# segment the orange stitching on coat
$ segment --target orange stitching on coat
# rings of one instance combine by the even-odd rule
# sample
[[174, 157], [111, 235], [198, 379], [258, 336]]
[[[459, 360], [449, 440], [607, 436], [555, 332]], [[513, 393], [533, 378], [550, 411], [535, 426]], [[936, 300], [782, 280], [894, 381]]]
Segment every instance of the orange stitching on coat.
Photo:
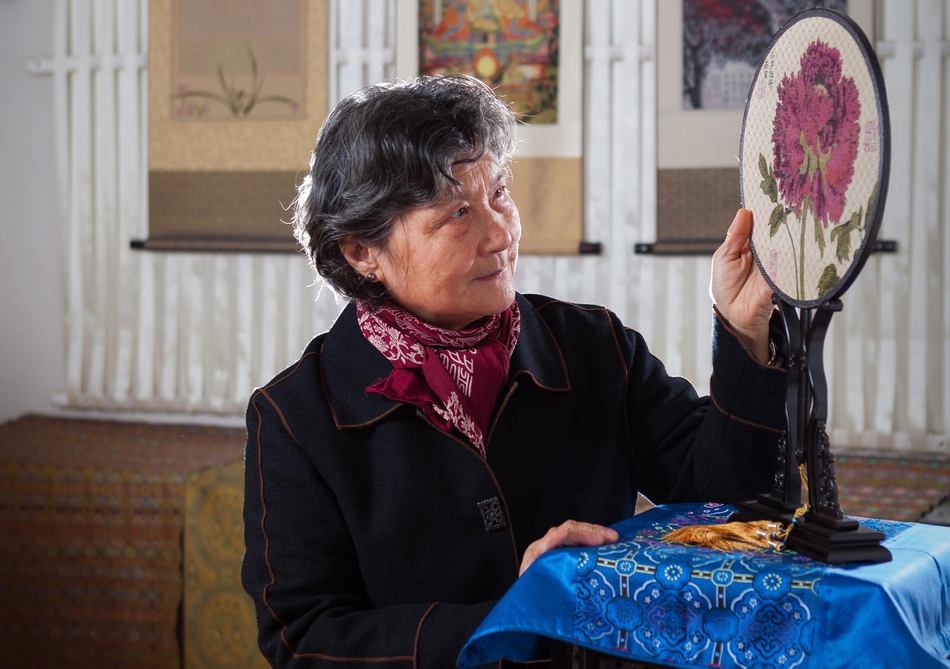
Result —
[[490, 440], [500, 416], [507, 404], [514, 391], [518, 387], [518, 383], [514, 382], [510, 388], [499, 408], [492, 421], [485, 439], [486, 455], [487, 453], [487, 446]]
[[538, 382], [530, 371], [523, 372], [530, 375], [531, 377], [539, 387], [549, 390], [564, 391], [570, 391], [571, 387], [570, 380], [565, 359], [556, 338], [544, 318], [539, 318], [547, 330], [551, 339], [554, 343], [559, 356], [566, 381], [566, 387], [562, 389], [544, 386]]
[[[309, 352], [302, 356], [295, 366], [285, 375], [279, 378], [275, 378], [273, 381], [261, 389], [268, 389], [273, 387], [294, 375], [307, 357], [319, 355], [319, 352]], [[321, 346], [321, 353], [322, 351], [322, 344]]]
[[711, 390], [709, 396], [713, 405], [722, 413], [730, 419], [744, 424], [749, 426], [763, 429], [780, 434], [783, 434], [786, 430], [774, 428], [770, 426], [759, 424], [739, 417], [726, 411], [717, 401]]
[[553, 298], [547, 302], [540, 306], [535, 308], [537, 312], [553, 304], [559, 304], [575, 308], [584, 311], [598, 311], [606, 308], [603, 306], [595, 306], [597, 305], [587, 306], [576, 303], [570, 302]]
[[423, 624], [430, 613], [439, 603], [435, 602], [427, 609], [421, 618], [418, 625], [413, 648], [413, 669], [418, 669], [418, 648]]
[[256, 403], [252, 402], [258, 418], [257, 438], [258, 456], [258, 468], [260, 483], [260, 491], [262, 508], [261, 525], [261, 531], [264, 538], [264, 559], [270, 578], [270, 582], [264, 586], [262, 593], [262, 602], [276, 622], [280, 624], [282, 628], [280, 634], [282, 642], [295, 658], [311, 657], [330, 661], [347, 662], [366, 662], [371, 663], [414, 660], [414, 656], [398, 656], [375, 658], [341, 657], [315, 653], [298, 654], [292, 646], [286, 636], [287, 625], [278, 615], [266, 598], [268, 590], [275, 582], [275, 575], [269, 557], [269, 537], [266, 531], [265, 524], [267, 509], [264, 493], [264, 481], [262, 463], [262, 455], [261, 436], [263, 421], [261, 412]]
[[264, 388], [260, 388], [258, 392], [267, 399], [277, 413], [282, 424], [295, 443], [299, 446], [300, 442], [296, 438], [288, 424], [283, 413], [274, 401], [269, 395]]

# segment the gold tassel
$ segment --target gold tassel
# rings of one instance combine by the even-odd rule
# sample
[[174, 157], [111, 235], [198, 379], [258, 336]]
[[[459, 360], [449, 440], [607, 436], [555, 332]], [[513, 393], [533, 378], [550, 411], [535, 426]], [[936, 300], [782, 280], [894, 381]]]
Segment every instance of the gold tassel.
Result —
[[700, 525], [688, 526], [677, 529], [663, 537], [664, 541], [681, 543], [718, 550], [762, 550], [768, 548], [782, 551], [793, 528], [810, 508], [807, 502], [807, 477], [804, 465], [798, 465], [806, 496], [806, 500], [795, 512], [791, 523], [785, 526], [778, 522], [764, 520], [745, 522], [732, 522], [719, 525]]

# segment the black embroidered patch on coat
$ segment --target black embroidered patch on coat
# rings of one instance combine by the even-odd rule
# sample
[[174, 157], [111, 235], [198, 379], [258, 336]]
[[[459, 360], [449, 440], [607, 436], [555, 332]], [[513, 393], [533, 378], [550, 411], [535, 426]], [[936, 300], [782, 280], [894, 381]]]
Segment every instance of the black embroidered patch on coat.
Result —
[[486, 531], [490, 532], [499, 529], [505, 528], [507, 525], [498, 496], [492, 498], [479, 502], [477, 506], [480, 510]]

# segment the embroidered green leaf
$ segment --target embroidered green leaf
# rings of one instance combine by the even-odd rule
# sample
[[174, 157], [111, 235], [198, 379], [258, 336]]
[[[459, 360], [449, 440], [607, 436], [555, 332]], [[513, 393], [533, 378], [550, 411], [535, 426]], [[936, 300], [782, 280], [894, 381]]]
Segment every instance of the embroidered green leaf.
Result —
[[772, 166], [767, 163], [764, 155], [759, 153], [759, 172], [762, 176], [762, 182], [759, 186], [772, 202], [778, 202], [778, 185], [775, 180], [775, 173], [772, 169]]
[[839, 281], [839, 277], [837, 273], [837, 268], [833, 263], [825, 267], [818, 283], [818, 291], [819, 297], [823, 296], [831, 291]]
[[760, 153], [758, 165], [759, 165], [760, 174], [763, 176], [763, 180], [760, 184], [763, 193], [768, 196], [773, 203], [776, 203], [778, 195], [777, 188], [777, 183], [772, 169], [765, 159], [764, 154]]
[[760, 152], [758, 163], [759, 168], [760, 172], [764, 179], [769, 179], [769, 172], [768, 165], [763, 153]]
[[856, 230], [859, 230], [863, 213], [863, 208], [853, 214], [850, 221], [833, 229], [831, 233], [831, 241], [836, 244], [836, 257], [839, 262], [845, 262], [850, 260], [852, 250], [851, 233]]
[[875, 186], [869, 198], [864, 220], [863, 227], [866, 231], [871, 222], [872, 208], [875, 198], [877, 190], [877, 186]]
[[769, 222], [770, 230], [770, 237], [774, 237], [782, 225], [786, 222], [787, 214], [782, 204], [777, 204], [771, 213]]
[[814, 226], [815, 234], [815, 240], [820, 250], [822, 258], [826, 247], [824, 235], [824, 229], [817, 216], [814, 218], [815, 228]]

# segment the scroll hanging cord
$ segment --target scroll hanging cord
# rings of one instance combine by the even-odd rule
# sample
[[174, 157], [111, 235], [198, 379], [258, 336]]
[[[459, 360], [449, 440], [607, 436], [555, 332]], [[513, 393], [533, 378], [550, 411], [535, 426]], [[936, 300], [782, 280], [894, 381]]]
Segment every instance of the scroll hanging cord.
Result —
[[807, 501], [808, 485], [805, 464], [799, 464], [799, 470], [805, 491], [805, 501], [797, 508], [791, 521], [787, 526], [775, 521], [766, 521], [732, 522], [719, 525], [696, 525], [679, 528], [663, 537], [664, 541], [681, 543], [720, 550], [742, 550], [771, 548], [780, 551], [784, 549], [791, 531], [810, 508]]

